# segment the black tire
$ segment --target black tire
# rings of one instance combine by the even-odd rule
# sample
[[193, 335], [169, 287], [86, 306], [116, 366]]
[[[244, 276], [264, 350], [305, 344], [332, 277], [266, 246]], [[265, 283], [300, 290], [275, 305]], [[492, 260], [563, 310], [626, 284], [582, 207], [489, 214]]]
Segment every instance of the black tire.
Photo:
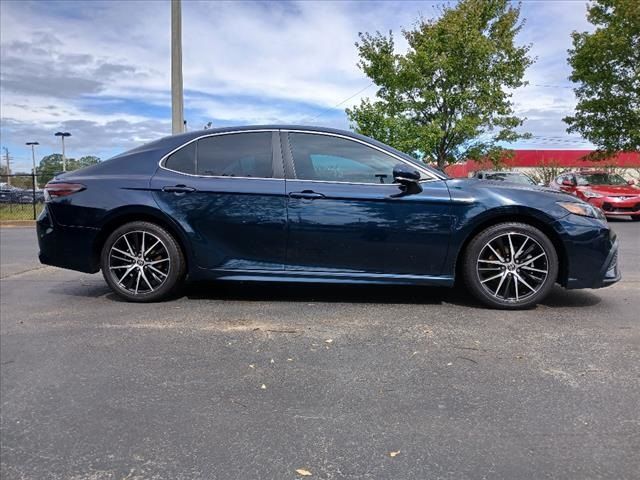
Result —
[[[100, 264], [105, 280], [114, 293], [130, 302], [153, 302], [165, 299], [176, 293], [184, 280], [186, 269], [186, 264], [183, 252], [174, 237], [162, 227], [146, 221], [135, 221], [121, 226], [112, 232], [106, 240], [101, 251]], [[150, 252], [140, 257], [140, 251]], [[161, 242], [151, 249], [158, 239]], [[120, 279], [123, 271], [125, 275]]]
[[640, 221], [640, 215], [635, 215], [630, 217], [632, 221]]
[[[494, 308], [510, 310], [532, 308], [549, 294], [557, 279], [559, 268], [558, 256], [553, 244], [545, 234], [538, 229], [528, 224], [516, 222], [496, 224], [484, 230], [475, 236], [468, 245], [464, 255], [462, 270], [465, 283], [476, 298], [486, 305]], [[531, 259], [539, 256], [543, 251], [544, 255], [531, 263]], [[514, 255], [515, 259], [508, 256], [515, 251], [520, 256]], [[516, 251], [522, 242], [523, 252]], [[509, 248], [509, 241], [516, 247]], [[496, 252], [502, 259], [493, 254]]]

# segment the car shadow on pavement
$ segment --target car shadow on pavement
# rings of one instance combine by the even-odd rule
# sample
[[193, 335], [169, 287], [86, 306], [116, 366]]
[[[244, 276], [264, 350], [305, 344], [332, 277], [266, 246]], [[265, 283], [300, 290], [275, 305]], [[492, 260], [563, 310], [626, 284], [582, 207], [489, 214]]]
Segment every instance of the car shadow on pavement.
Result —
[[214, 282], [195, 282], [186, 286], [182, 294], [190, 299], [207, 299], [245, 301], [304, 302], [353, 303], [408, 304], [442, 304], [449, 296], [452, 290], [445, 288], [428, 288], [412, 286], [384, 285], [317, 284], [299, 284], [251, 282], [234, 283]]
[[566, 290], [561, 287], [556, 285], [549, 295], [541, 304], [550, 307], [560, 308], [565, 307], [571, 308], [590, 307], [596, 305], [601, 302], [601, 297], [589, 290]]
[[[197, 300], [271, 301], [280, 302], [318, 302], [341, 303], [390, 304], [416, 304], [433, 305], [450, 304], [458, 306], [476, 308], [487, 308], [461, 287], [452, 288], [411, 286], [301, 284], [198, 282], [189, 284], [181, 294], [187, 298]], [[602, 299], [589, 291], [568, 291], [556, 285], [551, 293], [541, 304], [550, 307], [568, 307], [573, 308], [588, 307], [598, 304]]]
[[[466, 291], [464, 287], [458, 286], [453, 288], [417, 286], [383, 285], [295, 284], [264, 282], [228, 282], [203, 281], [187, 283], [180, 294], [166, 301], [170, 302], [182, 298], [193, 300], [219, 300], [257, 302], [311, 302], [369, 304], [412, 304], [435, 305], [449, 304], [469, 308], [486, 308]], [[593, 306], [602, 301], [598, 295], [586, 290], [566, 290], [556, 285], [550, 294], [541, 304], [547, 307], [581, 308]], [[50, 291], [54, 294], [88, 298], [96, 298], [103, 297], [111, 301], [125, 303], [127, 301], [114, 294], [105, 283], [89, 283], [63, 282], [52, 287]]]

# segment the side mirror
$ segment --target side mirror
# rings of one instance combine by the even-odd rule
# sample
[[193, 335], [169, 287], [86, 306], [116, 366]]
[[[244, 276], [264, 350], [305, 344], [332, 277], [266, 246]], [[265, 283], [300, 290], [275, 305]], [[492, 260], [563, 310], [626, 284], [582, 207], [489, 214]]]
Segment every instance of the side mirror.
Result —
[[418, 193], [422, 191], [422, 189], [419, 183], [421, 176], [419, 171], [404, 163], [400, 163], [394, 166], [393, 173], [394, 183], [400, 184], [403, 193], [393, 196], [401, 196]]
[[393, 172], [394, 182], [403, 184], [410, 183], [415, 183], [419, 182], [420, 178], [420, 174], [417, 170], [412, 168], [408, 165], [403, 163], [399, 163], [394, 167]]
[[635, 180], [631, 179], [627, 181], [628, 185], [633, 185], [631, 186], [635, 185], [636, 181], [635, 183]]
[[565, 186], [572, 187], [574, 186], [574, 182], [570, 180], [566, 179], [562, 181], [562, 185]]

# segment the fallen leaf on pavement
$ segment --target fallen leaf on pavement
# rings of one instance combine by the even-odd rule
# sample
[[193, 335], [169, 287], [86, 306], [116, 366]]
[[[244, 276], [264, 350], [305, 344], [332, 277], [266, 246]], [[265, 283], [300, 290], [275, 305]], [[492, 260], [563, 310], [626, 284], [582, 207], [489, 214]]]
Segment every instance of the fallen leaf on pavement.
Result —
[[311, 476], [312, 474], [311, 472], [305, 469], [296, 469], [296, 473], [301, 476]]
[[389, 456], [392, 457], [396, 457], [400, 452], [400, 450], [396, 451], [393, 451], [389, 452]]
[[329, 343], [327, 344], [333, 343], [333, 339], [328, 339], [324, 341], [326, 342], [324, 343]]

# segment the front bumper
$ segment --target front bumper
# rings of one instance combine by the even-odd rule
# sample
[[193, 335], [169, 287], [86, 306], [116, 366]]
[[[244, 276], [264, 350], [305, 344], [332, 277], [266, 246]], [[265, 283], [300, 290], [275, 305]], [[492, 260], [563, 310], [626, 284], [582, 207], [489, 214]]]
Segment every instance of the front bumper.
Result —
[[556, 229], [561, 234], [563, 247], [564, 259], [559, 278], [559, 283], [568, 289], [597, 288], [605, 287], [618, 282], [621, 278], [618, 253], [619, 249], [617, 235], [610, 228], [606, 221], [597, 219], [570, 214], [557, 222]]
[[619, 253], [618, 240], [616, 238], [610, 251], [599, 273], [597, 280], [591, 288], [603, 288], [614, 284], [621, 280], [621, 273], [619, 265]]
[[589, 203], [603, 210], [604, 214], [607, 216], [633, 216], [640, 215], [640, 197], [634, 197], [622, 200], [616, 197], [601, 197], [588, 199]]

